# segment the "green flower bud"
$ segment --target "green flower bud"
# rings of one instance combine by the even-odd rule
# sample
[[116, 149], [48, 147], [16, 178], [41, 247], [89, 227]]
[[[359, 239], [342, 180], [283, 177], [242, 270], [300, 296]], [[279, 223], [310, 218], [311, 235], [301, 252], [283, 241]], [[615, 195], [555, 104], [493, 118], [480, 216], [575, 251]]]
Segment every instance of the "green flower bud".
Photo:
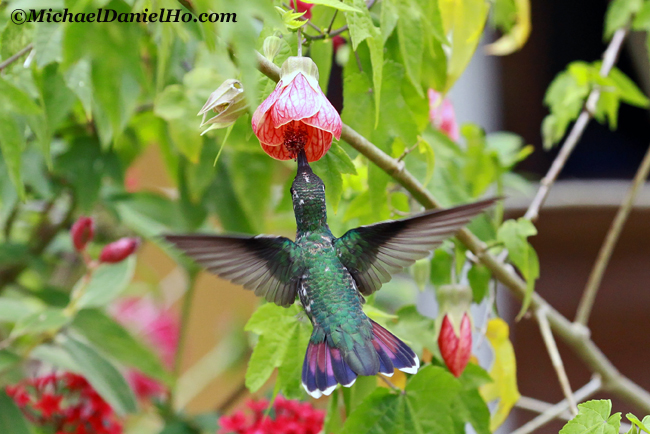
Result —
[[271, 61], [278, 55], [282, 47], [282, 40], [276, 36], [269, 36], [264, 40], [263, 47], [263, 53], [266, 58]]
[[[200, 127], [207, 125], [211, 126], [202, 132], [202, 135], [212, 129], [223, 128], [227, 127], [236, 121], [238, 117], [246, 111], [247, 105], [244, 95], [244, 90], [241, 82], [235, 79], [228, 79], [217, 88], [210, 96], [207, 101], [198, 114], [203, 116]], [[211, 111], [217, 114], [206, 121], [206, 115]]]

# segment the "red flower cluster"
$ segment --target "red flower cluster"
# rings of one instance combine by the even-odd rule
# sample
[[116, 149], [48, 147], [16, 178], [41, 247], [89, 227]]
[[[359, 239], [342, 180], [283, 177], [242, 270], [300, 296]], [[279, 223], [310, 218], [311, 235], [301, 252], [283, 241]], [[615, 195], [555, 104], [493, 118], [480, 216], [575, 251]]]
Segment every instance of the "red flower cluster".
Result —
[[292, 400], [287, 400], [279, 395], [274, 402], [272, 411], [266, 419], [264, 415], [269, 405], [268, 401], [264, 400], [254, 401], [248, 401], [247, 406], [253, 413], [252, 418], [245, 415], [243, 411], [238, 411], [230, 416], [224, 416], [219, 419], [220, 429], [219, 434], [233, 433], [240, 434], [317, 434], [322, 430], [325, 412], [314, 408], [308, 403]]
[[111, 408], [82, 376], [70, 373], [52, 374], [24, 381], [13, 386], [7, 386], [5, 390], [21, 409], [27, 418], [33, 423], [53, 430], [57, 434], [121, 434], [123, 430], [120, 422]]

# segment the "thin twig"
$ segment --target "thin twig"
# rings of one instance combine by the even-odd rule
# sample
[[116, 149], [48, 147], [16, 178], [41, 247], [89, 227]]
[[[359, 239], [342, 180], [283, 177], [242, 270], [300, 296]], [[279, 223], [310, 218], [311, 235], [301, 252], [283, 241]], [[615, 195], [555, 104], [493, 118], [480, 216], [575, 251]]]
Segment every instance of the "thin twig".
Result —
[[1, 63], [0, 64], [0, 71], [1, 71], [20, 58], [20, 57], [29, 52], [33, 49], [33, 44], [31, 43], [25, 47], [18, 52], [7, 59]]
[[378, 377], [382, 380], [393, 390], [402, 392], [402, 390], [394, 384], [386, 377], [383, 375], [378, 375]]
[[[564, 399], [558, 403], [549, 407], [541, 414], [516, 430], [511, 434], [528, 434], [539, 428], [552, 420], [556, 418], [569, 409], [570, 405], [566, 399]], [[575, 392], [575, 398], [579, 401], [583, 401], [599, 391], [603, 385], [599, 376], [595, 376], [584, 386]]]
[[535, 310], [535, 314], [538, 322], [543, 339], [560, 383], [563, 392], [569, 405], [569, 409], [574, 415], [578, 415], [577, 403], [572, 391], [567, 374], [551, 329], [547, 317], [547, 311], [545, 307], [540, 308]]
[[605, 271], [622, 230], [631, 211], [636, 197], [648, 176], [650, 172], [650, 147], [649, 147], [635, 176], [631, 186], [608, 231], [605, 241], [601, 247], [595, 264], [591, 272], [580, 302], [576, 315], [575, 322], [586, 325], [588, 321], [593, 305]]
[[[541, 181], [541, 185], [529, 207], [524, 217], [533, 221], [537, 219], [539, 211], [545, 200], [551, 188], [565, 164], [581, 137], [587, 125], [595, 113], [596, 106], [599, 99], [601, 91], [599, 87], [595, 87], [588, 96], [585, 106], [578, 117], [564, 143], [546, 175]], [[602, 77], [606, 77], [613, 67], [619, 55], [623, 43], [628, 32], [628, 28], [623, 28], [616, 31], [611, 41], [604, 54], [601, 68], [599, 72]]]
[[[544, 300], [539, 294], [534, 293], [531, 298], [530, 308], [536, 309], [543, 306], [547, 308], [547, 317], [552, 329], [592, 371], [599, 374], [603, 380], [604, 387], [617, 396], [646, 413], [650, 413], [650, 394], [645, 390], [621, 374], [589, 337], [589, 331], [583, 326], [573, 324]], [[353, 129], [343, 123], [341, 138], [351, 146], [388, 174], [411, 194], [413, 198], [427, 209], [440, 208], [440, 204], [432, 194], [404, 167], [403, 162], [398, 162]], [[457, 239], [467, 247], [492, 272], [493, 276], [512, 292], [518, 299], [523, 299], [526, 293], [526, 283], [509, 269], [504, 263], [489, 253], [487, 244], [480, 240], [471, 232], [465, 228], [460, 230], [456, 235]], [[280, 69], [258, 52], [256, 54], [260, 71], [275, 81], [279, 80]]]
[[248, 390], [243, 380], [238, 387], [232, 392], [228, 396], [217, 408], [216, 411], [220, 414], [224, 413], [237, 402], [240, 398], [248, 393]]
[[338, 10], [335, 10], [329, 25], [326, 31], [326, 34], [330, 35], [331, 31], [332, 31], [332, 27], [334, 23], [338, 13]]

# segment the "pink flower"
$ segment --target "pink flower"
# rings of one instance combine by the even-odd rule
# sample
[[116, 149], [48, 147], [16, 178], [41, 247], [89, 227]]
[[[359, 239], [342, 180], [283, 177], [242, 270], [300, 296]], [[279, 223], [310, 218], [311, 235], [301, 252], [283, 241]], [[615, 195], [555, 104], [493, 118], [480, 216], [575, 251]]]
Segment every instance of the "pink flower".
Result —
[[290, 2], [291, 9], [292, 8], [293, 8], [298, 12], [304, 12], [306, 13], [302, 16], [307, 19], [311, 19], [312, 17], [311, 9], [314, 5], [315, 4], [306, 3], [302, 1], [298, 0], [297, 1], [297, 6], [298, 7], [294, 6], [296, 3], [292, 0]]
[[438, 344], [443, 360], [448, 368], [454, 376], [459, 377], [465, 368], [470, 358], [472, 345], [471, 323], [468, 314], [464, 313], [462, 317], [458, 336], [447, 313], [444, 317], [438, 339]]
[[430, 120], [435, 127], [447, 135], [451, 140], [456, 141], [459, 139], [459, 129], [456, 122], [455, 113], [451, 101], [447, 98], [443, 99], [441, 94], [433, 89], [429, 89], [428, 94], [430, 108], [429, 113]]
[[317, 161], [329, 150], [333, 137], [340, 138], [342, 123], [338, 113], [321, 90], [318, 83], [318, 69], [311, 59], [303, 57], [291, 57], [282, 65], [281, 78], [275, 89], [257, 109], [252, 117], [252, 128], [259, 140], [264, 151], [273, 158], [283, 160], [295, 158], [300, 150], [304, 148], [309, 162]]
[[[111, 309], [112, 316], [120, 323], [138, 335], [156, 351], [167, 368], [172, 369], [179, 338], [179, 326], [177, 318], [170, 312], [159, 307], [149, 298], [126, 298], [116, 303]], [[132, 370], [127, 373], [127, 379], [137, 396], [144, 400], [161, 396], [167, 390], [164, 385], [138, 371]]]
[[92, 240], [94, 236], [94, 223], [93, 219], [89, 217], [81, 216], [73, 225], [71, 229], [71, 236], [75, 249], [79, 252], [84, 251], [86, 246], [88, 242]]
[[102, 250], [100, 256], [100, 262], [105, 263], [118, 263], [130, 256], [140, 246], [140, 240], [137, 238], [122, 238], [105, 246]]

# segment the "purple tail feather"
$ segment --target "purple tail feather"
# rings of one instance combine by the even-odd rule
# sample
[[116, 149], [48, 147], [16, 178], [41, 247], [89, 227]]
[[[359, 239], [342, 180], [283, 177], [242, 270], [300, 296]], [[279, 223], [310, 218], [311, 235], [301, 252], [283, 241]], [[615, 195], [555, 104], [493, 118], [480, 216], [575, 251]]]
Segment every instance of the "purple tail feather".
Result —
[[[356, 347], [346, 353], [341, 350], [329, 346], [326, 339], [319, 343], [310, 342], [307, 349], [302, 374], [302, 384], [308, 394], [315, 398], [319, 398], [323, 395], [330, 395], [339, 383], [348, 388], [355, 382], [358, 375], [373, 375], [381, 373], [387, 376], [392, 376], [395, 368], [414, 375], [419, 367], [419, 360], [416, 354], [398, 338], [375, 322], [371, 320], [373, 337], [370, 345]], [[352, 366], [359, 366], [358, 359], [371, 360], [372, 364], [366, 363], [362, 366], [375, 366], [374, 372], [355, 372], [347, 362], [353, 358]]]

